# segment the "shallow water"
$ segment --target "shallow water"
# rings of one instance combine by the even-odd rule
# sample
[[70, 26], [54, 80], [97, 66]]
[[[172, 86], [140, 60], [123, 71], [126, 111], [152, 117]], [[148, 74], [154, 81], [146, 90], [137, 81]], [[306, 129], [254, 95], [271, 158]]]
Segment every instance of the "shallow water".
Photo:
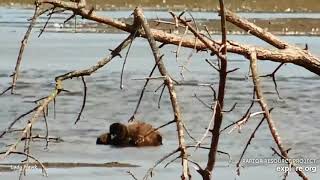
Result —
[[[0, 26], [28, 27], [28, 23], [25, 19], [32, 17], [34, 10], [30, 9], [12, 8], [0, 7]], [[241, 17], [251, 19], [298, 19], [320, 19], [320, 13], [245, 13], [236, 13]], [[129, 18], [131, 17], [132, 11], [118, 10], [120, 11], [97, 11], [97, 15], [102, 15], [104, 16], [118, 19]], [[49, 22], [48, 27], [51, 28], [62, 24], [65, 19], [72, 15], [70, 12], [65, 12], [58, 14], [54, 14]], [[207, 20], [219, 20], [220, 18], [217, 12], [191, 12], [192, 16], [196, 19]], [[151, 19], [159, 19], [157, 18], [166, 19], [170, 19], [173, 17], [166, 11], [150, 11], [146, 10], [144, 13], [146, 18]], [[41, 16], [38, 20], [37, 26], [42, 27], [47, 20], [47, 16]], [[78, 18], [78, 24], [79, 26], [89, 21]], [[176, 11], [175, 14], [180, 14], [181, 12]], [[190, 17], [186, 12], [185, 14], [189, 19]], [[71, 24], [66, 24], [67, 28]]]
[[[100, 163], [116, 161], [140, 165], [136, 168], [83, 168], [61, 169], [53, 168], [48, 170], [49, 179], [60, 179], [64, 178], [73, 179], [132, 179], [125, 171], [131, 170], [139, 178], [159, 159], [166, 154], [177, 148], [176, 132], [174, 124], [160, 130], [164, 137], [164, 145], [160, 147], [142, 148], [114, 148], [107, 146], [95, 146], [95, 137], [104, 132], [111, 123], [119, 121], [125, 122], [131, 116], [136, 104], [144, 81], [132, 79], [146, 77], [153, 66], [152, 54], [145, 40], [139, 39], [133, 43], [124, 75], [124, 90], [119, 90], [120, 75], [123, 59], [116, 58], [109, 64], [90, 77], [86, 77], [88, 89], [88, 96], [85, 110], [79, 123], [74, 125], [75, 120], [80, 109], [82, 101], [82, 84], [80, 79], [74, 79], [64, 82], [65, 89], [72, 91], [72, 94], [63, 94], [57, 98], [56, 116], [54, 120], [51, 107], [48, 118], [50, 135], [60, 137], [65, 141], [60, 143], [51, 143], [48, 150], [44, 150], [45, 142], [41, 141], [33, 142], [31, 150], [33, 155], [45, 162], [79, 162]], [[49, 94], [54, 87], [54, 77], [69, 71], [88, 67], [107, 55], [109, 51], [121, 42], [127, 36], [123, 34], [46, 33], [40, 38], [36, 38], [40, 29], [36, 29], [26, 49], [21, 68], [21, 77], [18, 83], [17, 91], [18, 95], [7, 95], [0, 97], [0, 130], [4, 129], [15, 118], [32, 108], [35, 104], [28, 102]], [[290, 156], [294, 158], [317, 159], [316, 164], [306, 164], [307, 167], [317, 167], [316, 173], [306, 173], [312, 179], [319, 179], [320, 127], [319, 121], [320, 113], [318, 109], [320, 101], [320, 78], [302, 68], [291, 65], [285, 65], [277, 75], [278, 85], [282, 100], [278, 99], [271, 79], [262, 78], [263, 88], [270, 106], [275, 108], [272, 114], [286, 147], [291, 148]], [[223, 127], [241, 118], [250, 102], [252, 87], [251, 80], [246, 78], [248, 71], [248, 63], [243, 57], [232, 54], [228, 56], [230, 69], [240, 67], [238, 71], [230, 74], [227, 86], [226, 109], [230, 108], [235, 102], [239, 103], [234, 111], [225, 114]], [[194, 97], [194, 93], [210, 105], [212, 98], [212, 93], [207, 87], [179, 86], [177, 90], [185, 122], [190, 132], [196, 139], [200, 139], [211, 118], [211, 112]], [[261, 117], [253, 118], [240, 132], [222, 133], [219, 150], [229, 152], [232, 158], [232, 163], [227, 167], [229, 159], [224, 155], [218, 155], [218, 165], [215, 174], [216, 179], [235, 179], [235, 164], [239, 158], [247, 140]], [[12, 73], [15, 63], [21, 39], [26, 29], [17, 27], [9, 25], [0, 26], [0, 90], [9, 86], [11, 80], [8, 76]], [[173, 118], [170, 102], [166, 91], [162, 98], [160, 110], [157, 105], [160, 92], [153, 92], [162, 82], [155, 79], [148, 86], [137, 117], [145, 120], [155, 126], [159, 126]], [[215, 59], [203, 52], [192, 56], [188, 69], [184, 74], [184, 82], [211, 83], [216, 87], [218, 82], [216, 73], [205, 63], [204, 58]], [[266, 124], [263, 124], [246, 153], [245, 158], [275, 158], [269, 147], [275, 147]], [[240, 179], [280, 179], [282, 174], [276, 171], [276, 166], [284, 166], [277, 164], [242, 164], [247, 167], [242, 170]], [[179, 64], [186, 62], [191, 50], [183, 49], [177, 63], [174, 52], [175, 47], [168, 45], [161, 49], [165, 56], [165, 63], [175, 79], [181, 80]], [[280, 37], [298, 46], [303, 46], [307, 42], [312, 53], [320, 57], [320, 37], [292, 36]], [[172, 178], [179, 178], [181, 169], [179, 160], [163, 169], [166, 162], [155, 170], [155, 179]], [[205, 166], [207, 157], [207, 151], [190, 149], [191, 159]], [[263, 46], [269, 46], [256, 38], [247, 36], [228, 36], [232, 40]], [[13, 133], [2, 137], [0, 144], [0, 151], [5, 150], [5, 146], [14, 142], [20, 133]], [[263, 61], [258, 63], [261, 74], [270, 73], [278, 64]], [[30, 170], [26, 179], [43, 179], [40, 170]], [[18, 178], [18, 172], [0, 172], [0, 179]], [[34, 134], [44, 134], [44, 124], [42, 120], [34, 126]], [[22, 157], [12, 156], [2, 162], [18, 162]], [[14, 128], [24, 127], [27, 117], [19, 123]], [[297, 179], [296, 175], [292, 172], [289, 179]], [[201, 178], [192, 169], [195, 179]], [[193, 140], [187, 139], [188, 143], [194, 144]], [[209, 144], [209, 138], [206, 138], [205, 145]], [[22, 15], [21, 19], [27, 19], [26, 15]], [[13, 11], [12, 16], [19, 14]]]

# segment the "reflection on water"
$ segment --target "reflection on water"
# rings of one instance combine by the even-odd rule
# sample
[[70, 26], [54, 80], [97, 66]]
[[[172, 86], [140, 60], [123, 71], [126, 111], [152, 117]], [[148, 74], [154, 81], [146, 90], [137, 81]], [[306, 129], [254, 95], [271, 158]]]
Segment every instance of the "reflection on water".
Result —
[[[132, 79], [146, 77], [153, 66], [152, 55], [145, 40], [138, 40], [133, 43], [124, 75], [124, 90], [119, 90], [120, 75], [123, 59], [115, 59], [105, 67], [90, 77], [86, 77], [88, 89], [87, 103], [81, 120], [77, 125], [73, 124], [81, 107], [82, 99], [82, 83], [80, 79], [74, 79], [64, 82], [64, 88], [72, 92], [71, 94], [65, 93], [57, 98], [56, 119], [54, 119], [51, 105], [48, 118], [50, 135], [60, 137], [65, 141], [60, 143], [51, 143], [48, 150], [44, 150], [45, 142], [41, 141], [32, 142], [32, 153], [42, 161], [57, 162], [90, 162], [99, 163], [117, 161], [140, 165], [142, 167], [129, 169], [141, 178], [150, 166], [167, 153], [177, 148], [175, 125], [171, 125], [160, 130], [164, 137], [164, 145], [160, 147], [140, 148], [114, 148], [107, 146], [95, 146], [95, 136], [105, 131], [110, 124], [117, 121], [124, 122], [129, 119], [134, 109], [144, 82]], [[32, 108], [35, 104], [28, 102], [49, 94], [54, 87], [54, 77], [69, 71], [88, 67], [109, 53], [108, 49], [112, 49], [124, 39], [126, 35], [102, 34], [78, 34], [48, 33], [39, 39], [34, 35], [30, 40], [23, 59], [21, 77], [18, 83], [17, 91], [18, 95], [6, 95], [0, 98], [0, 130], [4, 129], [10, 121]], [[318, 158], [320, 147], [319, 119], [320, 115], [318, 108], [320, 93], [319, 77], [301, 68], [286, 64], [277, 75], [279, 89], [282, 100], [278, 99], [271, 79], [263, 78], [262, 83], [270, 106], [275, 108], [272, 114], [286, 147], [292, 148], [290, 155], [295, 158]], [[223, 126], [240, 119], [250, 103], [252, 88], [252, 83], [247, 77], [249, 63], [241, 56], [229, 55], [229, 69], [237, 67], [241, 69], [229, 75], [227, 87], [226, 109], [230, 108], [237, 101], [237, 107], [233, 112], [225, 114]], [[201, 138], [211, 118], [211, 113], [194, 97], [194, 93], [209, 105], [212, 99], [212, 91], [206, 87], [180, 86], [177, 89], [185, 122], [191, 134], [197, 139]], [[248, 138], [261, 117], [253, 118], [240, 132], [222, 133], [219, 149], [230, 153], [233, 162], [229, 167], [225, 167], [229, 160], [226, 155], [218, 155], [218, 166], [215, 175], [217, 179], [233, 179], [235, 175], [235, 165]], [[153, 92], [162, 83], [158, 79], [149, 83], [137, 117], [143, 119], [157, 127], [173, 119], [172, 112], [167, 92], [163, 95], [159, 110], [157, 106], [160, 91]], [[0, 89], [7, 87], [11, 80], [8, 76], [12, 73], [15, 63], [20, 41], [25, 29], [13, 31], [13, 27], [4, 27], [0, 26], [0, 52], [1, 56], [0, 77]], [[92, 168], [56, 169], [48, 169], [49, 179], [86, 179], [90, 178], [99, 179], [130, 179], [126, 172], [128, 168]], [[217, 73], [203, 60], [207, 58], [213, 59], [206, 52], [192, 55], [192, 60], [188, 68], [191, 72], [185, 71], [184, 81], [191, 82], [212, 83], [216, 89], [218, 81]], [[270, 148], [275, 146], [265, 123], [252, 142], [244, 158], [273, 158]], [[274, 165], [264, 165], [260, 164], [252, 165], [244, 164], [251, 167], [241, 170], [243, 179], [279, 179], [282, 173], [276, 173]], [[165, 56], [165, 63], [175, 79], [182, 80], [180, 74], [180, 64], [186, 63], [191, 50], [183, 49], [177, 63], [173, 52], [176, 47], [168, 45], [161, 49]], [[178, 161], [164, 169], [160, 166], [155, 172], [155, 179], [180, 178], [180, 163]], [[288, 41], [299, 45], [308, 42], [311, 51], [319, 56], [320, 39], [316, 37], [281, 37]], [[191, 158], [204, 166], [207, 158], [207, 151], [190, 149]], [[232, 40], [264, 46], [268, 46], [255, 38], [244, 36], [229, 36]], [[15, 132], [2, 138], [0, 144], [1, 151], [16, 140], [20, 133]], [[261, 74], [270, 73], [278, 64], [267, 62], [259, 62], [259, 69]], [[42, 120], [34, 126], [34, 134], [44, 134], [44, 123]], [[40, 175], [40, 170], [31, 170], [26, 179], [44, 179]], [[6, 179], [16, 177], [18, 173], [0, 173]], [[13, 156], [5, 161], [16, 162], [22, 158]], [[318, 172], [308, 174], [313, 180], [320, 176]], [[24, 126], [25, 120], [17, 124], [16, 128]], [[296, 179], [295, 173], [291, 173], [291, 179]], [[208, 137], [203, 145], [209, 145]], [[188, 143], [193, 144], [193, 141], [187, 138]], [[319, 164], [312, 164], [308, 166], [319, 166]], [[196, 174], [194, 179], [201, 179]]]

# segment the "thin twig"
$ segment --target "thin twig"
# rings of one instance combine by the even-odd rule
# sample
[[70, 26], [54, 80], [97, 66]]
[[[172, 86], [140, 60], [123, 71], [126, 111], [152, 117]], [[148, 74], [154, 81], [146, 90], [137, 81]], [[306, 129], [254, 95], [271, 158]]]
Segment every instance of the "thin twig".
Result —
[[218, 72], [220, 72], [220, 68], [216, 67], [216, 65], [215, 65], [210, 61], [207, 59], [205, 59], [206, 62]]
[[188, 161], [197, 166], [195, 167], [196, 171], [203, 177], [206, 177], [206, 170], [205, 170], [196, 162], [192, 160], [188, 159]]
[[65, 24], [73, 18], [75, 18], [76, 14], [74, 12], [72, 15], [63, 22], [63, 24]]
[[213, 110], [212, 117], [205, 132], [200, 140], [199, 140], [195, 146], [196, 147], [195, 150], [196, 151], [203, 141], [207, 136], [209, 132], [210, 128], [211, 130], [212, 123], [214, 120], [215, 115], [217, 106], [218, 104], [218, 102], [215, 102], [214, 108], [211, 110]]
[[53, 102], [53, 114], [55, 120], [56, 118], [56, 99], [54, 99]]
[[204, 27], [210, 39], [212, 39], [212, 37], [206, 25], [202, 26]]
[[176, 157], [171, 160], [165, 164], [164, 168], [165, 168], [178, 159], [181, 158], [181, 155], [180, 155]]
[[131, 171], [127, 171], [127, 172], [134, 180], [138, 180], [135, 176]]
[[231, 110], [223, 110], [223, 112], [232, 112], [236, 107], [237, 103], [233, 103], [235, 104], [229, 109]]
[[194, 93], [194, 97], [206, 107], [211, 110], [212, 110], [212, 107], [206, 103], [199, 97], [195, 94]]
[[152, 174], [153, 170], [160, 164], [165, 160], [170, 157], [176, 153], [180, 151], [180, 148], [178, 148], [173, 151], [167, 154], [157, 161], [155, 163], [151, 168], [149, 168], [144, 177], [143, 180], [148, 180], [150, 174]]
[[127, 59], [132, 45], [133, 41], [136, 36], [137, 32], [137, 29], [131, 37], [132, 39], [128, 47], [128, 49], [125, 56], [123, 63], [122, 70], [121, 70], [120, 85], [120, 89], [123, 89], [123, 77], [126, 61], [127, 63]]
[[250, 112], [250, 111], [254, 104], [254, 101], [251, 101], [251, 103], [245, 114], [242, 116], [242, 118], [237, 121], [234, 122], [229, 125], [228, 125], [222, 129], [220, 130], [220, 134], [221, 133], [230, 127], [244, 120], [244, 119], [248, 119], [249, 118], [251, 113]]
[[15, 68], [14, 73], [12, 79], [12, 83], [11, 94], [13, 94], [16, 86], [16, 82], [19, 76], [20, 65], [22, 60], [22, 56], [24, 52], [25, 47], [27, 44], [29, 37], [34, 26], [36, 22], [36, 21], [40, 14], [39, 13], [39, 4], [37, 3], [36, 2], [35, 7], [34, 14], [32, 18], [28, 28], [24, 36], [22, 42], [21, 40], [21, 44], [18, 57], [17, 59]]
[[[236, 165], [237, 169], [237, 175], [240, 176], [240, 164], [245, 153], [247, 149], [251, 143], [252, 140], [255, 136], [255, 134], [258, 130], [262, 123], [265, 119], [266, 117], [264, 116], [260, 121], [250, 136], [250, 138], [249, 138], [243, 151], [242, 152], [241, 156], [240, 156], [239, 160]], [[270, 112], [273, 110], [271, 109], [268, 111]]]
[[242, 127], [243, 126], [248, 122], [250, 118], [260, 114], [264, 114], [265, 112], [263, 111], [259, 111], [261, 112], [249, 113], [248, 116], [245, 117], [239, 121], [238, 120], [236, 124], [234, 125], [237, 125], [233, 127], [228, 133], [229, 134], [234, 131], [234, 130], [238, 128], [239, 133], [240, 132]]
[[0, 138], [2, 138], [6, 133], [10, 131], [14, 124], [18, 122], [20, 119], [33, 112], [37, 109], [38, 109], [39, 106], [37, 106], [27, 112], [21, 115], [12, 122], [10, 123], [6, 130], [5, 130], [0, 134]]
[[213, 93], [213, 102], [217, 100], [217, 94], [213, 86], [214, 85], [211, 85], [209, 86]]
[[173, 121], [170, 121], [158, 127], [153, 129], [153, 130], [149, 132], [144, 135], [144, 138], [148, 136], [154, 132], [162, 128], [175, 122], [177, 121], [175, 120], [171, 120]]
[[233, 68], [235, 69], [228, 70], [227, 73], [231, 73], [236, 71], [240, 69], [241, 68]]
[[277, 94], [279, 99], [282, 99], [279, 92], [277, 84], [275, 75], [276, 73], [285, 63], [281, 63], [272, 73], [265, 75], [259, 76], [262, 77], [271, 77], [273, 81], [275, 88], [275, 90]]
[[191, 134], [186, 126], [187, 125], [183, 122], [182, 121], [183, 127], [184, 129], [189, 138], [193, 140], [194, 142], [198, 142], [197, 141]]
[[1, 96], [7, 92], [8, 91], [12, 89], [13, 87], [14, 86], [9, 86], [9, 87], [0, 93], [0, 97]]
[[[133, 120], [138, 111], [138, 110], [140, 106], [140, 104], [144, 95], [145, 90], [150, 80], [151, 79], [147, 78], [143, 87], [140, 93], [140, 95], [135, 109], [133, 113], [133, 114], [129, 120], [129, 121]], [[158, 64], [162, 58], [164, 56], [160, 56], [159, 60], [156, 62], [148, 76], [148, 77], [152, 77], [153, 74]]]
[[42, 97], [32, 101], [31, 102], [38, 104], [38, 102], [39, 102], [49, 97], [47, 96], [43, 96], [45, 97]]
[[164, 83], [163, 86], [158, 100], [158, 107], [160, 110], [160, 104], [162, 96], [166, 87], [166, 86]]
[[[280, 158], [285, 160], [287, 163], [289, 167], [294, 167], [294, 169], [297, 169], [295, 170], [300, 169], [295, 167], [298, 167], [292, 162], [290, 162], [290, 160], [284, 156], [282, 155], [272, 147], [271, 146], [271, 150], [275, 153], [273, 154], [277, 154]], [[286, 179], [288, 175], [288, 174], [286, 173], [290, 171], [286, 171], [284, 175], [284, 180]]]
[[[193, 53], [197, 51], [196, 48], [196, 47], [195, 45], [192, 51], [191, 51], [186, 61], [186, 62], [181, 65], [182, 67], [181, 71], [180, 72], [181, 76], [183, 74], [184, 70], [186, 70], [190, 72], [191, 71], [187, 69], [187, 66], [191, 63], [192, 59]], [[196, 37], [195, 36], [195, 40], [194, 44], [198, 44], [197, 43], [198, 38]]]
[[[43, 115], [45, 123], [46, 132], [45, 136], [46, 144], [45, 149], [48, 149], [48, 144], [49, 140], [48, 135], [49, 137], [49, 132], [47, 119], [45, 113], [43, 113]], [[31, 138], [33, 138], [32, 136]]]
[[55, 9], [55, 7], [54, 7], [50, 10], [52, 10], [50, 14], [49, 12], [49, 18], [48, 16], [47, 20], [44, 25], [42, 29], [40, 29], [40, 34], [39, 32], [38, 38], [42, 35], [46, 28], [51, 18], [54, 13], [53, 13]]
[[182, 36], [181, 35], [181, 39], [178, 45], [176, 52], [176, 62], [179, 62], [178, 59], [179, 56], [182, 43], [183, 40], [188, 31], [188, 27], [186, 25], [185, 30]]
[[85, 80], [83, 76], [81, 76], [81, 79], [83, 83], [84, 93], [83, 97], [83, 101], [80, 112], [79, 113], [75, 122], [73, 123], [75, 124], [79, 121], [85, 106], [86, 102], [87, 92], [87, 88]]

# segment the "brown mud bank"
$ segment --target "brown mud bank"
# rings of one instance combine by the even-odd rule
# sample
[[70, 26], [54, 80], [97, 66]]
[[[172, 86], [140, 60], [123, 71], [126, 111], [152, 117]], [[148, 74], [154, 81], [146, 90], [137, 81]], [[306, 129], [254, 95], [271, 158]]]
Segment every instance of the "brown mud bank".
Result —
[[[94, 6], [98, 10], [111, 10], [128, 9], [132, 9], [137, 6], [141, 6], [146, 9], [159, 10], [183, 10], [187, 9], [193, 11], [209, 11], [216, 10], [219, 5], [218, 1], [206, 0], [200, 0], [196, 1], [192, 0], [177, 1], [171, 0], [133, 0], [129, 1], [125, 0], [87, 0], [87, 4]], [[226, 7], [232, 11], [241, 12], [320, 12], [319, 0], [265, 0], [246, 1], [240, 0], [225, 0]], [[33, 7], [34, 0], [1, 0], [0, 5], [29, 7]]]

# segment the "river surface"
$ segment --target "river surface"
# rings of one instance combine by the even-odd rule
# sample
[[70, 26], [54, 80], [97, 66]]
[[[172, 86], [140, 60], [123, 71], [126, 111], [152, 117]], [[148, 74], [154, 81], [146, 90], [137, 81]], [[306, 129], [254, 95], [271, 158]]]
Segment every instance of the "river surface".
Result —
[[[57, 99], [55, 119], [53, 115], [53, 105], [50, 106], [48, 119], [50, 136], [57, 136], [62, 138], [64, 142], [49, 144], [49, 149], [45, 150], [45, 141], [32, 141], [31, 153], [44, 162], [76, 162], [101, 163], [114, 161], [135, 164], [141, 166], [134, 168], [52, 168], [48, 168], [49, 178], [42, 177], [40, 169], [33, 169], [27, 172], [26, 179], [133, 179], [127, 174], [128, 169], [140, 179], [157, 160], [177, 148], [177, 134], [174, 124], [160, 129], [164, 139], [163, 146], [143, 148], [116, 148], [108, 146], [95, 145], [96, 137], [107, 130], [110, 124], [118, 121], [125, 122], [131, 117], [145, 81], [134, 79], [147, 77], [154, 64], [151, 51], [146, 40], [136, 39], [131, 48], [124, 74], [124, 89], [120, 89], [120, 75], [123, 59], [116, 58], [96, 73], [86, 79], [88, 90], [86, 107], [78, 124], [73, 124], [81, 107], [83, 86], [80, 78], [64, 81], [64, 88], [73, 93], [62, 93]], [[115, 48], [127, 35], [123, 34], [69, 33], [45, 33], [38, 39], [39, 28], [35, 28], [26, 48], [21, 67], [21, 72], [15, 95], [6, 94], [0, 97], [0, 130], [5, 129], [11, 121], [35, 106], [30, 101], [49, 95], [54, 87], [54, 77], [70, 71], [89, 67], [109, 53], [109, 49]], [[263, 89], [270, 107], [274, 107], [272, 114], [285, 146], [292, 149], [288, 154], [294, 158], [315, 160], [315, 163], [300, 164], [311, 179], [319, 179], [320, 127], [320, 113], [319, 109], [320, 99], [320, 77], [304, 69], [293, 65], [286, 65], [281, 68], [276, 77], [281, 99], [276, 94], [272, 80], [268, 78], [262, 78]], [[242, 163], [241, 176], [236, 178], [236, 164], [249, 137], [261, 117], [257, 117], [250, 120], [240, 131], [236, 130], [229, 133], [230, 128], [221, 135], [219, 150], [230, 153], [231, 160], [225, 155], [219, 153], [217, 166], [214, 175], [215, 179], [230, 179], [259, 180], [282, 179], [283, 172], [277, 172], [277, 167], [284, 167], [284, 164], [264, 163]], [[26, 30], [26, 20], [33, 12], [29, 10], [0, 8], [0, 89], [2, 90], [9, 86], [21, 40]], [[187, 63], [191, 50], [182, 48], [178, 61], [174, 53], [176, 47], [168, 45], [160, 50], [165, 54], [164, 59], [169, 71], [176, 80], [191, 83], [211, 83], [216, 89], [218, 84], [218, 74], [203, 60], [207, 58], [215, 61], [216, 57], [210, 57], [208, 53], [202, 52], [192, 55], [191, 61]], [[231, 113], [225, 113], [223, 127], [241, 118], [249, 105], [253, 86], [250, 78], [247, 78], [249, 62], [241, 56], [230, 54], [228, 58], [229, 62], [229, 69], [241, 68], [229, 75], [227, 84], [225, 108], [229, 109], [237, 102], [236, 108]], [[195, 98], [195, 94], [208, 104], [212, 103], [212, 92], [208, 87], [190, 86], [178, 86], [177, 92], [185, 123], [191, 135], [198, 139], [202, 137], [211, 118], [211, 111]], [[161, 84], [161, 80], [152, 80], [148, 86], [139, 110], [137, 117], [155, 126], [159, 126], [173, 119], [172, 110], [166, 90], [160, 104], [160, 110], [157, 104], [160, 92], [154, 90]], [[276, 159], [270, 147], [277, 147], [273, 141], [266, 123], [263, 123], [244, 156], [245, 159]], [[165, 164], [178, 155], [175, 155], [156, 168], [153, 179], [179, 179], [181, 174], [180, 159], [164, 168]], [[296, 36], [286, 36], [280, 38], [301, 47], [307, 42], [311, 52], [320, 57], [320, 37]], [[188, 149], [192, 159], [205, 168], [208, 151], [200, 149]], [[270, 47], [255, 37], [234, 35], [227, 38], [243, 43], [253, 44], [265, 47]], [[6, 150], [6, 146], [15, 142], [20, 133], [16, 132], [4, 136], [0, 141], [0, 151]], [[261, 74], [271, 73], [278, 64], [264, 61], [259, 63], [259, 70]], [[45, 135], [45, 125], [42, 119], [33, 126], [33, 134]], [[0, 179], [18, 179], [18, 171], [0, 173]], [[19, 162], [23, 157], [12, 155], [0, 163]], [[188, 71], [184, 71], [184, 76], [180, 76], [181, 64], [188, 64]], [[13, 128], [22, 128], [30, 116], [28, 116]], [[195, 179], [201, 179], [193, 167], [190, 168]], [[299, 179], [292, 170], [288, 179]], [[192, 140], [186, 136], [187, 144], [195, 144]], [[205, 147], [209, 145], [210, 139], [206, 138], [204, 142]], [[19, 26], [10, 24], [11, 21], [23, 24]], [[260, 111], [256, 104], [254, 111]]]
[[[4, 27], [6, 26], [23, 27], [28, 27], [28, 21], [26, 21], [26, 17], [32, 17], [34, 9], [21, 9], [14, 8], [0, 7], [0, 25]], [[236, 13], [240, 16], [244, 18], [250, 19], [254, 18], [255, 19], [304, 19], [309, 20], [316, 19], [320, 19], [320, 13], [245, 13]], [[97, 11], [97, 15], [102, 15], [108, 17], [119, 19], [124, 19], [132, 17], [132, 11], [118, 10], [120, 11]], [[48, 24], [48, 29], [53, 27], [58, 29], [63, 23], [66, 19], [73, 14], [69, 12], [65, 12], [58, 14], [54, 14]], [[221, 19], [217, 12], [192, 12], [191, 14], [195, 19], [204, 21], [209, 20], [216, 20]], [[146, 10], [148, 11], [144, 11], [145, 16], [150, 19], [160, 19], [164, 20], [172, 18], [172, 17], [168, 12], [164, 11], [150, 11]], [[42, 27], [47, 20], [47, 16], [41, 16], [38, 20], [37, 26]], [[80, 18], [77, 18], [79, 28], [83, 24], [89, 22]], [[71, 25], [68, 23], [63, 26], [67, 27]], [[190, 18], [190, 14], [185, 13], [188, 18]], [[178, 15], [182, 12], [173, 12]], [[315, 28], [320, 28], [319, 26]]]

